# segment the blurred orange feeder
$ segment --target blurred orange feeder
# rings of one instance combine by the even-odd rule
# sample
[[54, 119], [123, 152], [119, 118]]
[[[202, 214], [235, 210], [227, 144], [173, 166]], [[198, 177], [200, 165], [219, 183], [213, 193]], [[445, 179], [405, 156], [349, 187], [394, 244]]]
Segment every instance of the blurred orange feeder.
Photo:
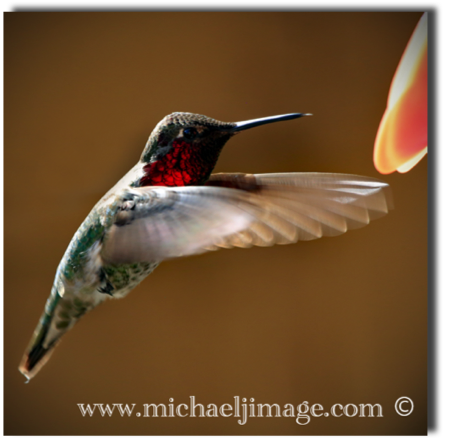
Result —
[[374, 152], [374, 164], [379, 173], [386, 174], [396, 171], [405, 173], [415, 166], [427, 152], [427, 13], [424, 13], [415, 29], [399, 64], [391, 85], [386, 110], [381, 121], [375, 141]]

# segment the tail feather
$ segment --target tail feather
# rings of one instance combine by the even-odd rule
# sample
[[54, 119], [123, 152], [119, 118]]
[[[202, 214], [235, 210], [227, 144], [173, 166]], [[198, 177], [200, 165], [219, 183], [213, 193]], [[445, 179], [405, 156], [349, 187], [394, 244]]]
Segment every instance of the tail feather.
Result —
[[48, 360], [50, 357], [55, 347], [58, 343], [58, 339], [47, 345], [44, 344], [46, 338], [51, 324], [51, 317], [45, 311], [36, 329], [30, 344], [26, 350], [19, 366], [19, 371], [26, 377], [28, 381], [35, 376]]
[[76, 297], [72, 294], [66, 292], [64, 297], [60, 296], [54, 287], [50, 296], [48, 299], [45, 310], [35, 330], [29, 345], [26, 350], [19, 366], [19, 371], [29, 380], [34, 377], [49, 359], [55, 348], [64, 334], [71, 329], [78, 320], [87, 312], [103, 301], [107, 295], [98, 293], [87, 300]]
[[51, 328], [57, 306], [61, 304], [61, 297], [57, 292], [56, 288], [52, 288], [51, 293], [47, 301], [45, 309], [35, 330], [32, 338], [25, 352], [19, 365], [19, 371], [26, 377], [28, 381], [35, 376], [48, 360], [61, 337], [68, 329], [55, 331], [55, 327]]

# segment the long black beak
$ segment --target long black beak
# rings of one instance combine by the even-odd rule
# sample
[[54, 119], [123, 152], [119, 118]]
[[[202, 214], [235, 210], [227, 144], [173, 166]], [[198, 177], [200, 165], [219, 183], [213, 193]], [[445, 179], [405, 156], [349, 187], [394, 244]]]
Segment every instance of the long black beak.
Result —
[[281, 121], [289, 120], [299, 118], [305, 116], [312, 116], [308, 113], [292, 113], [290, 114], [280, 115], [251, 120], [239, 122], [238, 121], [235, 125], [231, 130], [233, 132], [237, 132], [251, 128], [270, 123]]

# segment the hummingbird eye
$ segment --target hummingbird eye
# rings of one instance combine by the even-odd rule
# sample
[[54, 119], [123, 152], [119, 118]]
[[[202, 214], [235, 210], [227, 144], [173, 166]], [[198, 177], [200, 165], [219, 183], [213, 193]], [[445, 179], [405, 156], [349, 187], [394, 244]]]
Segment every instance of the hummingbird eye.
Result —
[[188, 127], [190, 128], [185, 128], [183, 131], [183, 137], [188, 140], [192, 140], [197, 136], [198, 132], [195, 128], [194, 128]]

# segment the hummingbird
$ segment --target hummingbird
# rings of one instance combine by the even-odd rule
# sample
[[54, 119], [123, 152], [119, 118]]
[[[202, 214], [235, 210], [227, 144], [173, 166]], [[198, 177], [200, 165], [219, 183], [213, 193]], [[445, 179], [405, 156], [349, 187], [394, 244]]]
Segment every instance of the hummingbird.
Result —
[[349, 229], [358, 228], [387, 213], [393, 206], [389, 185], [373, 178], [354, 175], [325, 173], [276, 173], [270, 174], [212, 173], [223, 147], [230, 138], [243, 131], [266, 124], [295, 119], [309, 114], [295, 113], [231, 123], [222, 122], [203, 115], [177, 112], [164, 117], [152, 131], [138, 163], [97, 203], [74, 235], [57, 269], [53, 285], [43, 313], [19, 366], [20, 372], [30, 381], [47, 361], [64, 334], [71, 329], [80, 318], [105, 300], [123, 298], [157, 267], [161, 261], [224, 248], [262, 246], [292, 243], [345, 233]]

